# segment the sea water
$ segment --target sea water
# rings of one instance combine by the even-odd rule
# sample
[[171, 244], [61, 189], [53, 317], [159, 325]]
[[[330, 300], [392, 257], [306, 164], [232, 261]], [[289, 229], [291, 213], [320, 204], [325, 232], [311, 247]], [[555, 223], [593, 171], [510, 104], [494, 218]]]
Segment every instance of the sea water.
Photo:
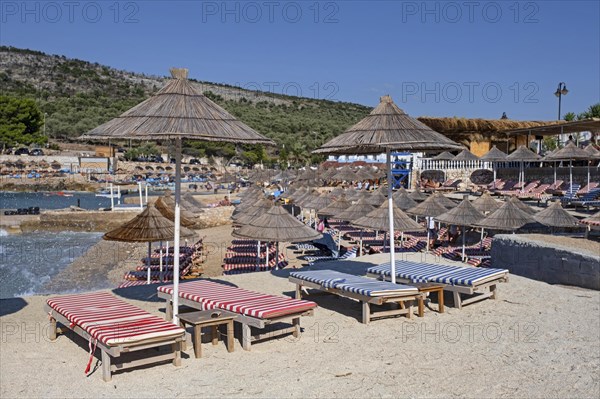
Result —
[[0, 299], [45, 293], [44, 286], [56, 275], [101, 239], [103, 233], [71, 232], [36, 232], [11, 235], [0, 229]]
[[93, 210], [110, 207], [111, 202], [109, 198], [101, 197], [96, 197], [94, 193], [75, 192], [71, 193], [65, 193], [67, 196], [55, 193], [35, 192], [16, 192], [0, 191], [0, 209], [4, 209], [15, 210], [19, 208], [39, 207], [41, 210], [62, 209], [72, 206], [79, 206], [84, 209]]

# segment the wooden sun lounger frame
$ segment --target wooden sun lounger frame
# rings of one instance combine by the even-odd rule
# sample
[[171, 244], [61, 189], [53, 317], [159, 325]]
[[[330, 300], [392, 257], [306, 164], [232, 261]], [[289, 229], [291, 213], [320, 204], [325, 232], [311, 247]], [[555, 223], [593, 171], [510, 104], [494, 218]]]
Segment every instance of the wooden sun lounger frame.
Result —
[[[459, 285], [452, 285], [435, 282], [435, 284], [444, 285], [444, 291], [449, 291], [453, 293], [454, 308], [461, 309], [463, 306], [489, 298], [493, 299], [497, 299], [498, 293], [498, 289], [497, 284], [501, 282], [508, 282], [508, 272], [504, 276], [500, 277], [491, 276], [484, 279], [473, 286]], [[372, 273], [367, 273], [368, 277], [378, 278], [384, 281], [391, 281], [390, 277]], [[410, 285], [414, 283], [409, 279], [403, 278], [396, 276], [396, 282], [402, 284]], [[461, 294], [471, 295], [471, 297], [466, 299], [461, 298]]]
[[[242, 332], [242, 349], [250, 351], [253, 342], [259, 341], [291, 333], [295, 338], [299, 338], [301, 333], [300, 322], [300, 317], [305, 316], [314, 316], [314, 309], [307, 310], [276, 317], [268, 318], [261, 318], [249, 316], [233, 312], [223, 309], [224, 311], [238, 315], [234, 318], [234, 322], [241, 324]], [[166, 320], [171, 320], [173, 316], [172, 295], [158, 290], [158, 297], [166, 300]], [[183, 305], [198, 310], [207, 310], [201, 303], [181, 297], [179, 299], [179, 306]], [[256, 334], [252, 334], [252, 327], [261, 330], [265, 329], [277, 323], [288, 323], [292, 326], [269, 331], [263, 331]]]
[[[112, 372], [165, 361], [172, 361], [173, 365], [177, 367], [181, 366], [181, 351], [185, 342], [185, 334], [183, 331], [180, 336], [170, 337], [159, 337], [130, 342], [123, 343], [112, 346], [108, 346], [98, 340], [97, 347], [101, 350], [102, 372], [102, 377], [105, 382], [111, 381], [112, 377]], [[51, 341], [56, 341], [58, 333], [63, 333], [67, 330], [72, 330], [87, 341], [95, 339], [79, 326], [75, 325], [73, 328], [69, 327], [71, 323], [67, 318], [46, 304], [45, 309], [50, 316], [51, 329], [49, 337]], [[122, 353], [127, 353], [170, 345], [171, 349], [169, 353], [150, 356], [135, 360], [118, 362], [111, 361], [111, 358], [119, 358]], [[64, 329], [57, 326], [57, 323], [63, 324]]]
[[[374, 318], [380, 318], [388, 316], [406, 315], [407, 318], [411, 319], [414, 312], [413, 303], [423, 298], [423, 294], [418, 293], [410, 295], [397, 295], [368, 296], [329, 287], [325, 287], [320, 284], [290, 276], [289, 281], [296, 284], [295, 299], [302, 299], [302, 288], [309, 288], [357, 300], [362, 303], [362, 323], [367, 324]], [[371, 308], [370, 304], [381, 305], [386, 303], [398, 303], [399, 309], [374, 312]], [[405, 304], [406, 301], [410, 301], [407, 308]]]

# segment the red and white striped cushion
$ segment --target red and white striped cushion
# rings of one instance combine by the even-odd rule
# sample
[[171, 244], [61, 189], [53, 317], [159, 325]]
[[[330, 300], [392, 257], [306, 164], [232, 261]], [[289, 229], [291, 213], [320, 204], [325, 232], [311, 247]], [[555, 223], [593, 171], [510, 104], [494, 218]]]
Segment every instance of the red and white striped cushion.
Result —
[[73, 324], [79, 326], [91, 336], [109, 346], [140, 341], [152, 338], [166, 337], [182, 335], [185, 331], [177, 326], [121, 300], [106, 292], [96, 292], [83, 294], [61, 296], [48, 299], [47, 303], [53, 310], [62, 315]]
[[[179, 293], [181, 297], [202, 304], [203, 309], [221, 309], [250, 316], [264, 319], [282, 316], [312, 309], [318, 306], [314, 302], [270, 295], [246, 290], [210, 281], [202, 280], [184, 283], [179, 285]], [[173, 285], [158, 287], [158, 290], [173, 295]]]

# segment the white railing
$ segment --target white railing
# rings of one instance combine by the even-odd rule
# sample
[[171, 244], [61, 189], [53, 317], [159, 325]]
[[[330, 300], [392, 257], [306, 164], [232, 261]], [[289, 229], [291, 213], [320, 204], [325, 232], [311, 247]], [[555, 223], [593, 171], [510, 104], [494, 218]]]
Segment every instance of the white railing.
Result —
[[478, 160], [468, 160], [464, 161], [424, 159], [419, 159], [415, 164], [416, 168], [423, 170], [465, 170], [488, 169], [492, 169], [492, 163], [490, 162]]

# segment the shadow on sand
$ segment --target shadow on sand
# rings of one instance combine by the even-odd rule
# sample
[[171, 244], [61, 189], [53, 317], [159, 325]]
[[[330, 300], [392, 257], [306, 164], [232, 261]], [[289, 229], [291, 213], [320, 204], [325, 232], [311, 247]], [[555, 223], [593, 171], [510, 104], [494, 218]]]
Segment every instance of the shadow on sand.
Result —
[[0, 299], [0, 317], [10, 314], [15, 313], [19, 311], [29, 304], [28, 302], [21, 298], [9, 298], [7, 299]]

